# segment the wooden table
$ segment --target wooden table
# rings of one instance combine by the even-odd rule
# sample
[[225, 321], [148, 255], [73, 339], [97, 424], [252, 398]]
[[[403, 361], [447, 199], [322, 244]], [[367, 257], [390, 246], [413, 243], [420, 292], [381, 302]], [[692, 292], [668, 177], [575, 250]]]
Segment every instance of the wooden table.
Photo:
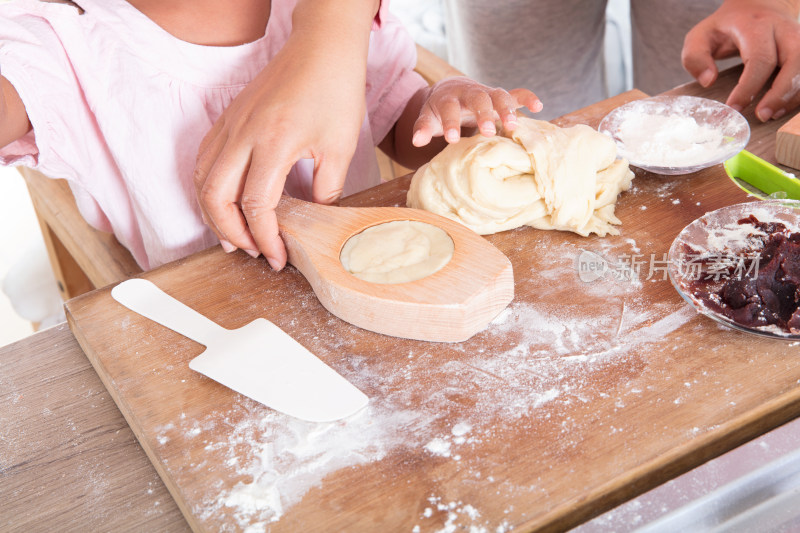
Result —
[[[375, 418], [394, 423], [393, 442], [372, 434], [387, 430], [362, 421], [362, 439], [376, 448], [354, 446], [335, 430], [317, 436], [270, 415], [266, 409], [240, 400], [226, 406], [224, 441], [210, 437], [217, 430], [188, 415], [161, 422], [157, 432], [147, 431], [137, 402], [159, 403], [126, 390], [124, 383], [108, 381], [114, 369], [102, 368], [101, 373], [194, 529], [205, 530], [220, 526], [214, 511], [236, 511], [236, 502], [205, 509], [180, 476], [202, 477], [213, 486], [214, 474], [253, 454], [246, 439], [264, 432], [247, 425], [248, 418], [288, 424], [273, 447], [260, 446], [261, 458], [281, 461], [280, 449], [300, 454], [297, 438], [324, 438], [345, 461], [314, 463], [329, 476], [296, 480], [282, 492], [294, 497], [271, 530], [373, 530], [377, 527], [434, 530], [447, 526], [559, 530], [571, 527], [798, 416], [800, 409], [798, 348], [790, 343], [752, 338], [722, 328], [687, 309], [666, 280], [642, 281], [654, 310], [626, 303], [627, 286], [586, 286], [583, 295], [561, 291], [553, 265], [542, 265], [538, 278], [515, 268], [519, 293], [530, 291], [532, 279], [552, 281], [539, 288], [548, 301], [562, 302], [563, 308], [540, 309], [520, 302], [491, 328], [508, 334], [502, 345], [483, 347], [484, 353], [468, 353], [460, 346], [405, 342], [357, 332], [324, 313], [297, 273], [274, 274], [258, 262], [212, 250], [148, 274], [154, 281], [217, 320], [231, 310], [240, 325], [263, 313], [360, 386], [385, 410]], [[120, 500], [98, 499], [73, 515], [80, 524], [92, 523], [97, 515], [135, 529], [135, 519], [109, 511], [119, 501], [141, 502], [137, 510], [160, 508], [148, 517], [162, 529], [185, 527], [107, 396], [80, 356], [78, 346], [62, 326], [0, 351], [3, 374], [3, 420], [14, 402], [46, 417], [48, 404], [69, 410], [69, 421], [101, 407], [120, 447], [128, 465], [115, 469], [89, 416], [79, 433], [87, 442], [76, 456], [60, 444], [60, 427], [52, 429], [45, 445], [55, 442], [54, 459], [38, 459], [84, 480], [79, 464], [98, 465], [94, 474], [123, 495]], [[626, 241], [626, 230], [636, 224], [633, 213], [680, 205], [645, 229], [675, 231], [707, 210], [747, 199], [717, 169], [681, 179], [639, 175], [634, 189], [619, 200], [624, 234], [613, 245], [544, 233], [520, 238], [521, 230], [500, 235], [494, 242], [513, 258], [523, 244], [545, 250], [558, 244], [578, 253], [582, 247], [604, 254], [659, 253], [644, 233]], [[55, 518], [58, 507], [79, 508], [93, 492], [85, 485], [73, 497], [45, 466], [27, 470], [37, 459], [37, 437], [26, 433], [22, 417], [14, 420], [11, 459], [4, 463], [0, 497], [4, 499], [3, 522], [23, 526], [31, 515]], [[122, 345], [121, 357], [142, 357], [142, 375], [156, 376], [175, 369], [150, 364], [167, 339], [171, 357], [187, 361], [199, 348], [172, 332], [150, 330], [135, 352]], [[84, 342], [92, 338], [99, 320], [119, 325], [118, 309], [106, 314], [92, 307], [109, 297], [102, 291], [69, 303], [73, 325]], [[270, 300], [282, 313], [242, 299], [237, 287], [255, 279], [265, 283], [264, 291], [284, 291], [293, 301]], [[773, 161], [774, 133], [784, 121], [759, 124], [747, 113], [753, 127], [749, 150]], [[396, 181], [358, 195], [349, 203], [386, 205], [402, 200], [405, 182]], [[603, 354], [596, 349], [608, 341], [586, 331], [611, 314], [629, 352], [611, 343]], [[211, 299], [203, 264], [218, 274], [234, 270], [239, 279], [226, 281], [229, 299]], [[737, 73], [732, 71], [708, 91], [693, 83], [672, 92], [724, 99]], [[209, 457], [223, 456], [231, 465], [212, 464], [185, 455], [199, 448], [179, 445], [201, 437]], [[52, 507], [33, 500], [44, 485], [53, 487]], [[527, 320], [536, 339], [520, 339], [516, 322]], [[243, 487], [264, 473], [245, 468], [239, 471]], [[58, 398], [56, 385], [69, 377], [78, 380]], [[221, 388], [211, 395], [214, 402], [231, 402], [229, 394]], [[47, 360], [49, 382], [37, 375], [39, 360]], [[635, 203], [643, 191], [650, 193], [648, 203]], [[601, 298], [595, 309], [585, 294]], [[110, 364], [90, 353], [96, 366]], [[435, 369], [423, 376], [414, 371], [418, 368]], [[175, 275], [181, 280], [174, 288], [167, 285]], [[608, 301], [621, 303], [610, 313]], [[588, 340], [591, 351], [577, 345]], [[41, 415], [36, 427], [47, 427]], [[143, 324], [131, 317], [134, 329]], [[205, 386], [193, 380], [189, 388]], [[192, 403], [181, 407], [191, 414]]]
[[0, 510], [0, 531], [159, 531], [182, 532], [190, 530], [179, 510], [66, 324], [60, 324], [0, 349]]

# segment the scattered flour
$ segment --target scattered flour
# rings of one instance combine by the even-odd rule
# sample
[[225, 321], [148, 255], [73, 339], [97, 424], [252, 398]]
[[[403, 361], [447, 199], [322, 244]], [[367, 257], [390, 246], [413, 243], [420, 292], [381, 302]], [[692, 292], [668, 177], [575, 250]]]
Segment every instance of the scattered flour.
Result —
[[[587, 403], [604, 391], [591, 392], [594, 376], [612, 366], [628, 367], [653, 339], [662, 339], [697, 315], [684, 303], [655, 304], [642, 295], [642, 284], [603, 281], [584, 284], [586, 301], [569, 304], [512, 302], [482, 334], [493, 341], [491, 351], [465, 343], [417, 349], [400, 358], [377, 358], [359, 343], [341, 339], [327, 349], [346, 355], [349, 367], [337, 370], [372, 399], [369, 406], [349, 419], [327, 424], [306, 423], [278, 413], [242, 396], [227, 410], [204, 414], [204, 418], [183, 417], [158, 429], [155, 445], [167, 447], [186, 439], [201, 443], [205, 452], [180, 475], [197, 476], [214, 466], [217, 480], [202, 488], [192, 514], [221, 531], [266, 532], [312, 489], [323, 485], [325, 478], [343, 469], [365, 468], [407, 448], [447, 470], [451, 464], [468, 483], [479, 483], [505, 497], [537, 488], [533, 486], [517, 486], [489, 471], [478, 471], [474, 459], [485, 444], [497, 441], [496, 429], [523, 423], [577, 402]], [[419, 507], [420, 531], [506, 532], [514, 525], [482, 510], [481, 502], [433, 497]], [[600, 249], [609, 257], [640, 248], [629, 238]], [[572, 245], [553, 250], [554, 258], [573, 257], [580, 251]], [[567, 416], [559, 423], [565, 439], [573, 430], [577, 421]], [[587, 321], [587, 308], [598, 297], [598, 313]], [[420, 368], [426, 369], [425, 380], [437, 386], [414, 386], [420, 382]], [[553, 284], [538, 289], [558, 291], [559, 287]]]
[[[482, 518], [481, 513], [478, 509], [471, 505], [458, 501], [445, 502], [441, 497], [432, 496], [427, 499], [432, 507], [427, 507], [423, 514], [423, 518], [429, 518], [437, 512], [446, 516], [446, 520], [441, 528], [435, 529], [436, 533], [454, 533], [457, 531], [466, 531], [470, 533], [502, 533], [508, 530], [509, 526], [506, 521], [497, 526], [493, 527], [489, 526]], [[415, 528], [419, 528], [418, 524]]]
[[435, 438], [425, 445], [425, 449], [434, 455], [445, 457], [450, 457], [451, 453], [451, 442], [448, 441], [441, 438]]
[[465, 422], [459, 422], [454, 426], [452, 430], [452, 434], [457, 440], [461, 440], [462, 443], [465, 435], [472, 429], [471, 425]]
[[303, 422], [271, 410], [243, 396], [225, 415], [210, 413], [203, 422], [183, 420], [178, 424], [167, 424], [160, 428], [155, 440], [165, 446], [177, 432], [185, 439], [210, 439], [221, 418], [225, 424], [224, 439], [215, 441], [209, 440], [205, 444], [206, 460], [192, 465], [192, 471], [203, 472], [212, 464], [224, 465], [233, 479], [240, 479], [227, 491], [222, 481], [207, 488], [204, 503], [193, 511], [202, 521], [221, 514], [229, 517], [221, 531], [245, 531], [252, 533], [268, 530], [271, 523], [279, 520], [288, 508], [300, 501], [307, 491], [320, 483], [325, 476], [340, 469], [381, 460], [390, 449], [408, 443], [403, 432], [422, 424], [417, 413], [405, 411], [401, 408], [377, 411], [371, 406], [347, 420], [325, 424]]

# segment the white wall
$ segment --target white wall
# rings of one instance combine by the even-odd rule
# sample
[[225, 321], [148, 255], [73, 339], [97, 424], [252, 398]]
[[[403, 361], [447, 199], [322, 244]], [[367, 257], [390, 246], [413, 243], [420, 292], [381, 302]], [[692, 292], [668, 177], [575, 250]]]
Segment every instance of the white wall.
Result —
[[[9, 270], [33, 244], [41, 242], [41, 235], [24, 181], [15, 169], [0, 167], [0, 287]], [[17, 315], [13, 310], [7, 296], [0, 290], [0, 347], [27, 336], [33, 332], [31, 323]]]

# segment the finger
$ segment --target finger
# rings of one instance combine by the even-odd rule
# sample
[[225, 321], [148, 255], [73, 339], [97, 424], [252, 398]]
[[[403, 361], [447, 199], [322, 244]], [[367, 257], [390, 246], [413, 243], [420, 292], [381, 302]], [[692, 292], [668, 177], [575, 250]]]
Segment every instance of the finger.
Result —
[[763, 122], [772, 119], [778, 119], [784, 116], [788, 112], [796, 108], [800, 103], [800, 85], [797, 81], [797, 75], [800, 70], [800, 60], [795, 60], [790, 64], [788, 63], [782, 66], [771, 87], [765, 94], [759, 102], [756, 109], [756, 116]]
[[347, 157], [338, 156], [334, 157], [321, 157], [321, 161], [315, 165], [314, 177], [312, 189], [313, 201], [322, 204], [331, 204], [338, 200], [341, 196], [347, 172], [352, 154]]
[[193, 182], [195, 189], [195, 193], [204, 223], [208, 225], [222, 242], [224, 239], [222, 233], [210, 219], [205, 206], [201, 199], [202, 190], [211, 172], [215, 162], [224, 148], [227, 141], [227, 135], [220, 135], [212, 136], [213, 131], [208, 133], [201, 143], [201, 147], [198, 153], [193, 174]]
[[741, 52], [744, 68], [737, 84], [731, 92], [726, 104], [740, 111], [749, 104], [766, 84], [777, 66], [777, 52], [773, 39], [759, 39], [757, 43], [750, 42], [741, 48]]
[[199, 202], [204, 208], [209, 222], [218, 232], [218, 236], [232, 245], [242, 249], [254, 257], [258, 255], [256, 243], [251, 235], [238, 203], [243, 193], [243, 188], [250, 164], [250, 152], [248, 148], [236, 150], [232, 149], [226, 145], [217, 157], [198, 195]]
[[448, 143], [455, 143], [460, 140], [461, 118], [461, 113], [462, 109], [458, 99], [450, 97], [440, 99], [436, 105], [432, 105], [432, 107], [439, 117], [439, 120], [442, 125], [443, 134], [445, 139]]
[[491, 98], [493, 107], [500, 118], [505, 129], [512, 132], [518, 124], [516, 112], [518, 101], [506, 91], [502, 89], [494, 89], [489, 93]]
[[704, 26], [698, 25], [687, 33], [682, 51], [682, 63], [685, 70], [696, 79], [704, 87], [708, 87], [714, 83], [718, 75], [718, 71], [714, 58], [714, 50], [715, 46], [710, 39], [710, 34], [704, 28]]
[[781, 118], [788, 112], [800, 105], [800, 83], [798, 75], [800, 71], [800, 47], [797, 38], [788, 46], [782, 46], [779, 53], [780, 69], [771, 86], [759, 102], [756, 109], [756, 116], [763, 121]]
[[281, 198], [286, 178], [296, 158], [283, 156], [259, 149], [254, 154], [241, 197], [242, 212], [258, 249], [264, 254], [273, 269], [280, 270], [285, 266], [287, 259], [286, 249], [279, 234], [279, 228], [275, 210]]
[[423, 107], [413, 127], [412, 144], [417, 147], [426, 146], [434, 136], [442, 136], [444, 133], [443, 127], [440, 120], [433, 111], [430, 106], [426, 103]]
[[462, 107], [469, 111], [475, 118], [476, 123], [481, 134], [488, 137], [496, 134], [495, 118], [492, 98], [482, 89], [473, 89], [468, 91], [462, 97], [461, 101]]
[[516, 88], [509, 91], [509, 92], [519, 105], [518, 107], [523, 106], [527, 108], [532, 112], [536, 113], [543, 109], [543, 105], [540, 99], [536, 95], [536, 94], [529, 90], [524, 88]]

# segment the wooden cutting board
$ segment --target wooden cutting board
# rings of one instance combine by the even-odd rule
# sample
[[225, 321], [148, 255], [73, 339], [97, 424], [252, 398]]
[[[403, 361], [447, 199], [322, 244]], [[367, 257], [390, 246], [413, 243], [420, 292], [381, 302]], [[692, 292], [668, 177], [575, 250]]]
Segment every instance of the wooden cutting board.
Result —
[[[749, 336], [720, 327], [687, 306], [665, 278], [662, 260], [677, 232], [707, 211], [747, 199], [718, 166], [690, 176], [665, 177], [638, 173], [632, 190], [621, 195], [616, 213], [623, 222], [620, 237], [595, 238], [524, 228], [487, 237], [512, 260], [517, 297], [491, 326], [465, 343], [441, 344], [397, 339], [358, 329], [330, 315], [315, 298], [307, 282], [292, 267], [275, 274], [263, 260], [213, 249], [144, 274], [167, 292], [225, 327], [236, 328], [260, 316], [271, 320], [371, 397], [370, 408], [348, 421], [325, 425], [306, 424], [272, 412], [189, 370], [187, 364], [203, 347], [132, 313], [113, 301], [107, 288], [70, 301], [66, 306], [72, 330], [194, 530], [345, 531], [433, 531], [474, 527], [496, 531], [568, 528], [800, 414], [800, 347], [795, 344]], [[618, 279], [582, 282], [575, 265], [584, 249], [619, 264], [640, 264], [638, 282], [626, 281], [623, 267]], [[404, 203], [407, 177], [349, 198], [347, 205], [398, 205]], [[611, 109], [643, 94], [632, 92], [567, 116], [558, 122], [596, 124]], [[755, 125], [749, 149], [764, 157], [774, 143], [774, 126]], [[677, 91], [720, 98], [731, 79], [719, 82], [719, 95], [691, 85]]]

